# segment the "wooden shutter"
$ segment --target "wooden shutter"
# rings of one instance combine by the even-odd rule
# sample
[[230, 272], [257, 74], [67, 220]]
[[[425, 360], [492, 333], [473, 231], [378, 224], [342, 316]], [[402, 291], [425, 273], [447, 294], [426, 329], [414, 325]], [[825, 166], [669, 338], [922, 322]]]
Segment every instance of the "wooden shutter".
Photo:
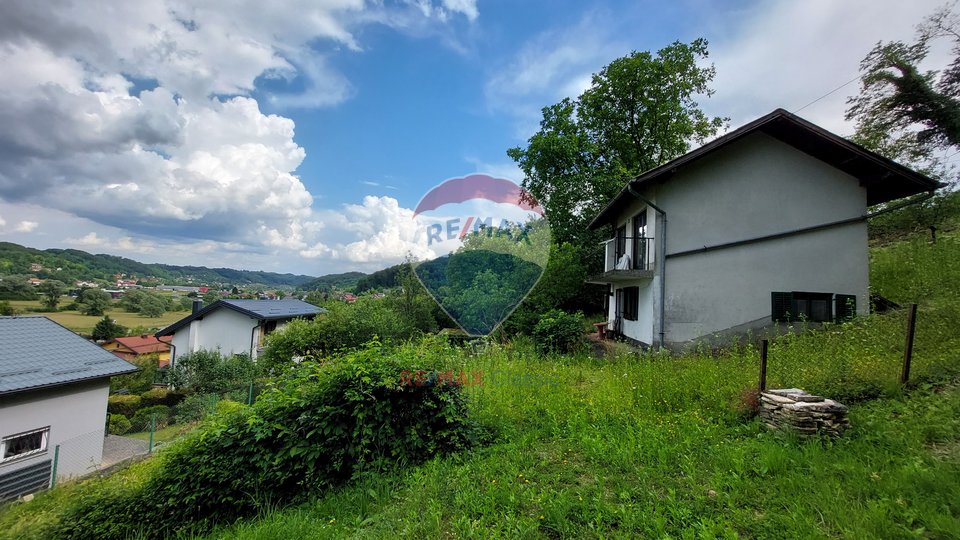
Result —
[[836, 294], [835, 299], [836, 304], [835, 307], [836, 318], [837, 322], [841, 322], [849, 320], [855, 317], [856, 313], [856, 295]]
[[795, 309], [793, 299], [793, 294], [790, 292], [771, 292], [772, 310], [772, 320], [778, 322], [788, 322], [795, 313]]

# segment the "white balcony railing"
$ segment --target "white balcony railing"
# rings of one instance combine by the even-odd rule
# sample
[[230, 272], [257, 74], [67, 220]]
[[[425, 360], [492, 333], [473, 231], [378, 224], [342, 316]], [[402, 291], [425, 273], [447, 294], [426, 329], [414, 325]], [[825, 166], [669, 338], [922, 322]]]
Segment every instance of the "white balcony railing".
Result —
[[645, 237], [614, 237], [604, 242], [605, 258], [604, 271], [623, 270], [652, 270], [652, 266], [655, 243], [653, 238]]

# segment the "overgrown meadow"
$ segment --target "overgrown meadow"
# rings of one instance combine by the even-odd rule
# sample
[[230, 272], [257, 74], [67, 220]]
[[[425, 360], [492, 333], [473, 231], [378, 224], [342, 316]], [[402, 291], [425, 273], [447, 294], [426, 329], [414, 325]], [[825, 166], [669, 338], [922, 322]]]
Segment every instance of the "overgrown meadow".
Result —
[[[676, 357], [616, 347], [601, 356], [590, 350], [568, 355], [540, 355], [532, 341], [482, 342], [462, 347], [435, 337], [408, 343], [389, 353], [407, 368], [400, 385], [442, 384], [453, 379], [463, 383], [469, 421], [484, 433], [470, 449], [441, 455], [418, 465], [400, 467], [380, 460], [342, 485], [309, 490], [293, 505], [261, 500], [247, 493], [256, 516], [212, 529], [184, 523], [180, 534], [207, 534], [214, 538], [471, 537], [531, 538], [638, 537], [725, 538], [745, 537], [960, 538], [960, 387], [955, 383], [960, 364], [960, 267], [960, 242], [947, 236], [934, 245], [918, 240], [872, 250], [873, 289], [897, 303], [920, 303], [910, 390], [898, 386], [906, 322], [903, 310], [812, 330], [798, 326], [771, 341], [767, 386], [795, 386], [851, 404], [852, 429], [841, 440], [803, 440], [767, 431], [749, 416], [749, 391], [757, 386], [759, 351], [749, 339], [718, 351], [701, 348]], [[0, 538], [44, 538], [59, 530], [79, 501], [120, 486], [143, 484], [157, 473], [157, 457], [108, 478], [66, 486], [0, 512]], [[157, 535], [145, 520], [135, 533], [145, 537]]]

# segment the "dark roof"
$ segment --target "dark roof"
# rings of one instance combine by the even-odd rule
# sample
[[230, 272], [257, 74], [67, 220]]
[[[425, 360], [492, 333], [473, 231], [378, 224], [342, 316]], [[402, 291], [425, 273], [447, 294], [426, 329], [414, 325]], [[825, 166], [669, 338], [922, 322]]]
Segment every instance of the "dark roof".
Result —
[[46, 317], [0, 317], [0, 395], [46, 387], [57, 386], [88, 380], [135, 372], [138, 368], [96, 345]]
[[231, 309], [258, 320], [266, 320], [289, 319], [299, 317], [308, 317], [327, 312], [326, 310], [300, 300], [259, 300], [225, 299], [213, 303], [197, 312], [186, 317], [155, 334], [157, 337], [171, 335], [194, 320], [201, 319], [209, 313], [221, 308]]
[[[767, 134], [858, 179], [867, 188], [867, 205], [870, 206], [937, 189], [943, 185], [926, 176], [860, 146], [782, 109], [776, 110], [663, 165], [648, 171], [628, 182], [635, 190], [647, 183], [667, 180], [680, 168], [757, 131]], [[590, 228], [597, 228], [614, 220], [633, 198], [626, 197], [628, 192], [626, 184], [621, 191], [598, 215], [590, 224]]]

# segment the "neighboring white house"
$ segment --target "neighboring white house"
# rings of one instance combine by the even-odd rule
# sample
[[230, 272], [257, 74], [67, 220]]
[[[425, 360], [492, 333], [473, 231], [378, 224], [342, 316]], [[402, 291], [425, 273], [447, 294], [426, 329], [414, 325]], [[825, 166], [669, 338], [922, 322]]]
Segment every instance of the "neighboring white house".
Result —
[[136, 372], [136, 367], [45, 317], [0, 317], [0, 501], [37, 491], [48, 486], [51, 479], [55, 453], [59, 457], [56, 466], [58, 480], [89, 473], [100, 465], [102, 456], [110, 376]]
[[215, 302], [204, 308], [200, 308], [200, 301], [195, 302], [193, 314], [154, 334], [161, 341], [172, 345], [171, 364], [175, 363], [177, 357], [201, 350], [219, 350], [224, 354], [247, 354], [255, 360], [264, 345], [265, 337], [291, 320], [298, 318], [312, 318], [326, 310], [300, 300], [243, 300], [227, 299]]
[[642, 344], [674, 347], [708, 336], [740, 333], [788, 320], [833, 321], [869, 311], [867, 223], [868, 207], [939, 188], [938, 183], [785, 111], [779, 109], [689, 153], [632, 179], [591, 223], [593, 230], [609, 226], [613, 236], [606, 242], [605, 271], [587, 281], [607, 285], [610, 330]]

